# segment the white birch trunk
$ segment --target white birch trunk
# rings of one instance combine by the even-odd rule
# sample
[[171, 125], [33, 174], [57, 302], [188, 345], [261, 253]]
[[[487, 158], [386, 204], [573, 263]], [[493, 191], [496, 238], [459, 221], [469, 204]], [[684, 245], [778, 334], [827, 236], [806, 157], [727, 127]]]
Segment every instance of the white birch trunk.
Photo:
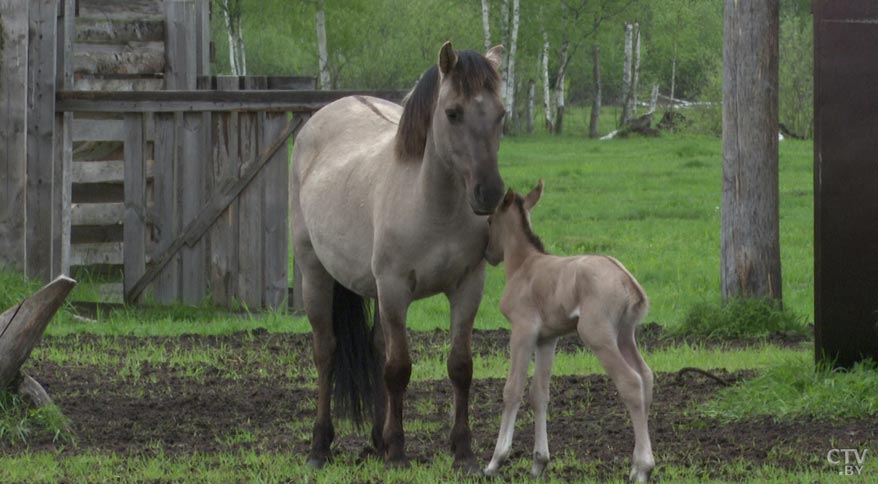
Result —
[[632, 71], [633, 35], [633, 25], [626, 23], [624, 25], [625, 32], [624, 37], [624, 55], [623, 66], [622, 87], [621, 94], [622, 112], [620, 121], [620, 125], [624, 125], [628, 123], [630, 115], [630, 105], [629, 101], [631, 91]]
[[569, 49], [569, 42], [565, 39], [562, 43], [559, 62], [560, 66], [557, 75], [555, 89], [555, 95], [556, 103], [554, 120], [553, 124], [555, 133], [560, 135], [563, 131], [563, 121], [565, 106], [565, 94], [566, 66], [568, 61]]
[[[501, 42], [505, 49], [508, 47], [510, 38], [509, 0], [503, 0], [501, 4], [501, 21], [500, 25], [501, 31]], [[508, 73], [509, 55], [503, 55], [501, 60], [500, 73], [502, 82], [502, 86], [500, 92], [501, 100], [504, 106], [507, 106]]]
[[316, 18], [316, 25], [318, 45], [319, 76], [320, 90], [326, 90], [331, 89], [331, 79], [328, 64], [328, 52], [326, 34], [324, 0], [318, 0]]
[[634, 46], [632, 75], [631, 96], [631, 102], [630, 117], [635, 119], [637, 111], [637, 93], [639, 80], [640, 64], [640, 36], [639, 23], [634, 23]]
[[589, 138], [599, 138], [599, 129], [598, 127], [602, 101], [600, 63], [600, 47], [594, 44], [593, 49], [593, 101], [589, 126]]
[[671, 100], [670, 109], [672, 110], [674, 109], [675, 87], [676, 70], [677, 60], [677, 45], [675, 40], [673, 51], [672, 66], [672, 72], [670, 86], [670, 96]]
[[490, 39], [490, 28], [489, 5], [488, 0], [481, 0], [482, 8], [482, 17], [484, 36], [484, 41], [485, 51], [488, 51], [492, 47]]
[[548, 69], [549, 42], [547, 33], [543, 30], [543, 40], [544, 40], [542, 56], [542, 66], [541, 66], [543, 81], [543, 89], [544, 109], [546, 132], [551, 133], [554, 131], [553, 126], [553, 119], [549, 80]]
[[659, 90], [658, 84], [653, 84], [650, 100], [649, 109], [647, 114], [653, 114], [656, 109]]
[[238, 65], [241, 76], [246, 76], [247, 74], [246, 51], [243, 36], [242, 16], [239, 9], [237, 19], [237, 53], [239, 58]]
[[229, 4], [229, 0], [222, 0], [222, 7], [228, 40], [229, 48], [229, 57], [231, 74], [237, 76], [241, 75], [238, 63], [238, 57], [237, 53], [238, 45], [237, 39], [235, 33], [235, 23], [232, 18], [232, 13]]
[[507, 80], [505, 89], [506, 93], [505, 98], [505, 104], [507, 113], [505, 124], [507, 133], [509, 131], [510, 121], [512, 120], [515, 109], [515, 66], [519, 25], [519, 0], [513, 0], [512, 21], [512, 28], [509, 39], [509, 51], [507, 57]]

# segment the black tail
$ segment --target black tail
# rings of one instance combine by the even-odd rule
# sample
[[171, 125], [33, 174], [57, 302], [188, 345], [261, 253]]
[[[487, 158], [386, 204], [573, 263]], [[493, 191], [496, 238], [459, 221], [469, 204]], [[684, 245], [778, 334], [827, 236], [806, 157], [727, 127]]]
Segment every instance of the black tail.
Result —
[[364, 422], [372, 413], [377, 363], [369, 326], [370, 316], [369, 306], [364, 298], [335, 281], [334, 288], [332, 315], [334, 332], [336, 337], [335, 368], [333, 374], [333, 397], [335, 414], [340, 417], [350, 419], [356, 428], [361, 428]]

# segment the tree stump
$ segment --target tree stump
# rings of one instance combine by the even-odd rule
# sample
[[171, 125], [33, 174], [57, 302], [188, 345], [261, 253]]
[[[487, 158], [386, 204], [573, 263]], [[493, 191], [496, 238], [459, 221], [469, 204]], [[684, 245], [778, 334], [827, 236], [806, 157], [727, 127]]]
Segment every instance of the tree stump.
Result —
[[51, 399], [42, 387], [34, 379], [20, 372], [22, 366], [39, 340], [52, 318], [77, 282], [65, 276], [60, 276], [20, 303], [6, 310], [0, 317], [0, 388], [19, 394], [36, 407], [51, 403]]

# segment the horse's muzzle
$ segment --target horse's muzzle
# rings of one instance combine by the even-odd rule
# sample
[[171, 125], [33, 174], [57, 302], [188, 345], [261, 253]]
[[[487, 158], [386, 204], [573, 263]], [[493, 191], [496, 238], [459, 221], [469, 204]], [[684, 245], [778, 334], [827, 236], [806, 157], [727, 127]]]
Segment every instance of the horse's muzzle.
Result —
[[502, 199], [503, 198], [505, 186], [501, 180], [499, 183], [485, 184], [476, 184], [472, 193], [470, 204], [473, 211], [478, 215], [490, 215], [494, 212]]

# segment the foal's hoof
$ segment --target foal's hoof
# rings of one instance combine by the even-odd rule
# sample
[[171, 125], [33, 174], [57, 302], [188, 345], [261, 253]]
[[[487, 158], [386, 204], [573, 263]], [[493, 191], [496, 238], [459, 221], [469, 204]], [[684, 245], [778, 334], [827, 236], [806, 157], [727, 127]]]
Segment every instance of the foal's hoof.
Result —
[[629, 477], [629, 482], [646, 483], [649, 481], [650, 476], [652, 472], [652, 469], [646, 470], [640, 470], [636, 468], [632, 467]]
[[484, 475], [481, 469], [478, 465], [475, 457], [473, 457], [454, 461], [453, 470], [464, 475], [472, 477], [480, 477]]
[[307, 461], [307, 465], [311, 468], [315, 470], [319, 470], [323, 468], [326, 462], [326, 458], [320, 458], [310, 457]]

